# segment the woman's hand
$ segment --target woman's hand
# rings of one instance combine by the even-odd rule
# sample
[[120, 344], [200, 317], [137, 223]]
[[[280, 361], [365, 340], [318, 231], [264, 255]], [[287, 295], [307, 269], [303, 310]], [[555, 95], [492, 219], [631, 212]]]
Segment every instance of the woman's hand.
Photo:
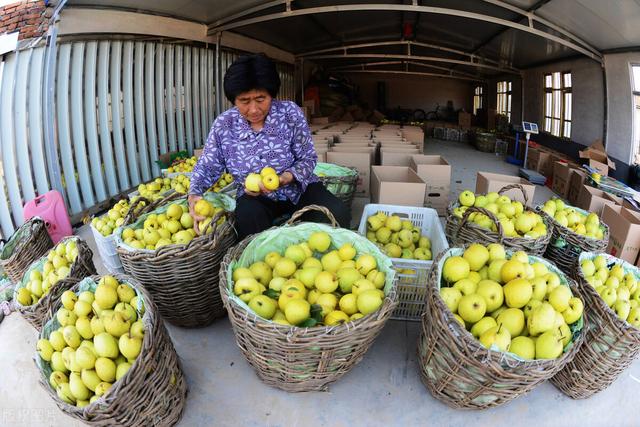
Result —
[[[282, 187], [288, 185], [294, 181], [294, 175], [290, 172], [286, 171], [279, 175], [279, 187]], [[254, 192], [250, 191], [245, 188], [245, 194], [250, 196], [257, 197], [261, 195], [267, 195], [273, 192], [265, 188], [262, 182], [258, 183], [260, 190], [259, 192]]]
[[198, 201], [202, 199], [202, 195], [189, 195], [188, 198], [189, 213], [193, 219], [193, 228], [197, 235], [201, 235], [199, 227], [199, 223], [207, 218], [203, 216], [196, 215], [195, 210], [195, 205]]
[[259, 185], [260, 191], [258, 192], [254, 192], [250, 191], [245, 187], [244, 192], [245, 190], [245, 195], [246, 194], [253, 197], [257, 197], [261, 195], [266, 195], [271, 193], [271, 191], [265, 188], [261, 180], [258, 184]]
[[279, 176], [280, 186], [285, 186], [290, 184], [294, 181], [294, 177], [292, 173], [288, 171], [285, 171]]

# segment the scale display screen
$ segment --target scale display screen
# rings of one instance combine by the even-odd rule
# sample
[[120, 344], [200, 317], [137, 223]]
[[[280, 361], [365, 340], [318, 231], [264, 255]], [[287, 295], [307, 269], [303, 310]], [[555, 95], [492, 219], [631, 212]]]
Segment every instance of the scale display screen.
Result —
[[536, 123], [528, 122], [524, 122], [522, 123], [523, 131], [527, 133], [537, 134], [539, 133], [538, 129], [538, 125]]

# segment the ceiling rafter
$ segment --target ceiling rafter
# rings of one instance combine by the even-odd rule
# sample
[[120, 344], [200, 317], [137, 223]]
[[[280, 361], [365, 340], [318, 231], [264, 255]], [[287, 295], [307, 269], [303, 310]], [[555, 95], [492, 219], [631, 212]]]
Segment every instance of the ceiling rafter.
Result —
[[460, 71], [452, 70], [447, 67], [443, 67], [431, 64], [414, 61], [381, 61], [377, 62], [366, 62], [334, 67], [329, 68], [329, 71], [340, 71], [352, 69], [360, 69], [365, 70], [369, 67], [372, 67], [388, 65], [411, 65], [428, 68], [436, 69], [473, 78], [483, 79], [483, 77]]
[[403, 40], [397, 40], [395, 41], [389, 41], [366, 43], [353, 44], [305, 52], [296, 56], [301, 57], [305, 57], [325, 53], [340, 51], [346, 52], [348, 50], [387, 46], [411, 46], [423, 47], [468, 57], [474, 59], [479, 59], [490, 64], [499, 65], [499, 61], [494, 60], [472, 53], [435, 44]]
[[453, 79], [469, 81], [478, 82], [484, 81], [484, 79], [474, 78], [463, 76], [459, 76], [447, 74], [436, 73], [432, 73], [413, 71], [401, 71], [379, 70], [345, 70], [344, 73], [367, 74], [380, 74], [403, 75], [413, 75], [429, 77], [438, 77], [448, 79]]
[[523, 17], [529, 19], [529, 25], [532, 25], [533, 21], [540, 23], [558, 32], [571, 39], [575, 42], [585, 47], [595, 54], [597, 55], [601, 55], [600, 51], [589, 43], [571, 32], [552, 22], [535, 14], [535, 11], [551, 0], [542, 0], [528, 10], [520, 8], [516, 6], [507, 3], [502, 0], [480, 0], [497, 6], [498, 6], [519, 14]]
[[[287, 10], [255, 17], [237, 20], [225, 20], [221, 25], [209, 25], [207, 33], [211, 35], [221, 32], [263, 22], [292, 17], [326, 13], [369, 11], [379, 11], [400, 12], [404, 11], [453, 16], [493, 23], [536, 35], [572, 49], [602, 64], [602, 55], [590, 45], [569, 32], [550, 22], [539, 17], [535, 14], [505, 3], [500, 0], [481, 0], [516, 12], [528, 18], [528, 25], [522, 24], [490, 15], [462, 10], [449, 8], [417, 5], [417, 1], [410, 5], [377, 3], [373, 4], [347, 4], [290, 9], [291, 0], [275, 2], [270, 2], [271, 7], [283, 4], [287, 5]], [[534, 27], [533, 21], [539, 22], [546, 26], [560, 32], [572, 40], [568, 40]]]
[[304, 59], [353, 59], [357, 58], [362, 59], [400, 59], [413, 60], [427, 62], [438, 62], [469, 66], [479, 68], [484, 68], [507, 73], [520, 74], [520, 72], [515, 70], [493, 65], [480, 63], [469, 60], [461, 60], [439, 57], [411, 55], [389, 54], [354, 54], [346, 53], [344, 54], [336, 54], [314, 55], [306, 57]]

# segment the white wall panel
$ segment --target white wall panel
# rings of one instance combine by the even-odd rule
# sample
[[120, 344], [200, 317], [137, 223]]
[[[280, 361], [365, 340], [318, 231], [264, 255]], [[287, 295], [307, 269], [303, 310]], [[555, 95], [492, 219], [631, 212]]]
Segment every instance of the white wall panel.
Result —
[[107, 197], [100, 153], [100, 149], [98, 141], [98, 131], [96, 115], [97, 114], [96, 85], [97, 53], [98, 46], [96, 41], [86, 43], [86, 54], [84, 68], [84, 108], [86, 136], [91, 170], [91, 176], [96, 197], [98, 201], [104, 201]]
[[[70, 215], [81, 214], [99, 202], [118, 195], [159, 175], [160, 171], [155, 162], [160, 154], [173, 150], [190, 151], [204, 144], [213, 121], [219, 112], [215, 111], [215, 50], [186, 44], [168, 44], [148, 41], [89, 40], [62, 43], [57, 46], [55, 68], [46, 75], [45, 46], [5, 55], [0, 62], [0, 202], [0, 237], [8, 237], [22, 221], [22, 207], [25, 201], [50, 190], [49, 171], [59, 169], [62, 176], [63, 192]], [[46, 118], [45, 97], [51, 93], [55, 150], [45, 145], [44, 131]], [[282, 81], [281, 98], [291, 99], [294, 93], [292, 67], [278, 65]], [[239, 54], [222, 49], [221, 54], [222, 76]], [[224, 97], [224, 110], [233, 107]], [[53, 82], [53, 88], [47, 87], [48, 82]]]
[[[22, 196], [21, 200], [30, 200], [35, 197], [35, 193], [32, 176], [29, 155], [28, 133], [27, 118], [28, 114], [27, 107], [27, 88], [28, 78], [15, 78], [13, 111], [15, 119], [13, 125], [15, 142], [14, 146], [16, 151], [20, 185], [22, 192]], [[17, 60], [16, 76], [27, 76], [32, 54], [30, 50], [18, 53]]]

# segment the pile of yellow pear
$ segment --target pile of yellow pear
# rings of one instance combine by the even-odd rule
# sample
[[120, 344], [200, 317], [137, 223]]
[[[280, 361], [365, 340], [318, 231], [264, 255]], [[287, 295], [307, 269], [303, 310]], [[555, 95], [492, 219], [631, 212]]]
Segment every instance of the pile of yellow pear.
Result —
[[155, 178], [154, 180], [147, 183], [140, 184], [137, 189], [140, 196], [150, 200], [156, 200], [162, 197], [163, 194], [169, 191], [172, 187], [171, 183], [173, 179], [169, 178]]
[[219, 192], [234, 181], [233, 177], [230, 173], [226, 172], [220, 176], [220, 177], [213, 186], [212, 185], [211, 191], [215, 192]]
[[[186, 205], [171, 203], [164, 213], [159, 214], [153, 213], [146, 217], [141, 228], [136, 229], [129, 227], [123, 228], [121, 237], [124, 242], [134, 248], [155, 250], [161, 247], [174, 244], [187, 244], [197, 236], [194, 227], [194, 221]], [[214, 207], [208, 200], [202, 199], [195, 203], [195, 214], [207, 218], [199, 223], [199, 229], [205, 234], [210, 233], [214, 227], [207, 227], [215, 215], [224, 210], [220, 207]], [[226, 220], [222, 215], [218, 221], [218, 226]]]
[[187, 173], [192, 172], [197, 161], [197, 157], [193, 156], [189, 158], [174, 164], [167, 169], [167, 173]]
[[38, 269], [33, 269], [29, 275], [29, 280], [24, 287], [19, 288], [17, 292], [17, 302], [23, 306], [29, 306], [35, 304], [44, 296], [48, 294], [52, 286], [69, 275], [70, 269], [78, 255], [77, 243], [75, 239], [70, 239], [65, 242], [58, 243], [47, 255], [47, 259], [42, 266], [42, 270]]
[[256, 262], [247, 267], [240, 267], [233, 270], [234, 293], [243, 301], [260, 317], [281, 324], [308, 327], [319, 325], [331, 326], [355, 320], [374, 312], [382, 306], [385, 296], [383, 290], [386, 279], [385, 273], [378, 270], [376, 258], [369, 254], [358, 254], [352, 244], [346, 243], [336, 249], [332, 245], [332, 239], [327, 232], [313, 232], [307, 241], [288, 246], [283, 252], [269, 252], [262, 261]]
[[379, 212], [367, 218], [367, 231], [366, 235], [367, 239], [377, 244], [389, 257], [396, 258], [423, 260], [432, 260], [431, 243], [430, 239], [425, 235], [421, 235], [421, 229], [408, 220], [402, 220], [398, 215], [392, 215], [388, 216], [383, 212]]
[[581, 299], [573, 296], [569, 287], [561, 284], [560, 277], [540, 262], [531, 263], [525, 251], [515, 252], [508, 260], [503, 246], [494, 243], [487, 246], [472, 243], [461, 256], [449, 257], [443, 264], [440, 296], [454, 315], [456, 320], [487, 348], [494, 346], [501, 351], [513, 353], [524, 359], [555, 359], [561, 356], [564, 348], [573, 340], [570, 326], [580, 320], [584, 307]]
[[[532, 211], [526, 211], [522, 203], [518, 201], [514, 201], [505, 195], [500, 195], [496, 192], [491, 192], [484, 195], [477, 195], [469, 190], [461, 192], [458, 199], [460, 206], [454, 208], [453, 212], [456, 217], [462, 218], [465, 211], [472, 206], [486, 209], [494, 214], [499, 221], [502, 227], [504, 235], [508, 237], [522, 237], [535, 239], [547, 235], [547, 228], [540, 215]], [[495, 232], [497, 228], [493, 221], [488, 216], [478, 212], [474, 212], [469, 215], [469, 220], [483, 228], [491, 230]]]
[[596, 291], [607, 305], [614, 311], [619, 318], [640, 330], [640, 288], [637, 277], [631, 272], [625, 272], [623, 266], [619, 264], [613, 264], [610, 268], [607, 264], [607, 258], [600, 255], [591, 260], [583, 260], [581, 263], [581, 271], [587, 282], [593, 286]]
[[40, 339], [37, 343], [37, 350], [41, 358], [50, 365], [52, 372], [49, 378], [49, 383], [56, 391], [59, 398], [69, 404], [84, 408], [108, 393], [113, 384], [126, 374], [141, 353], [144, 336], [144, 325], [142, 321], [144, 309], [137, 311], [138, 304], [142, 302], [131, 287], [125, 283], [121, 283], [112, 276], [104, 276], [99, 282], [94, 292], [84, 291], [78, 294], [66, 290], [61, 297], [62, 306], [56, 313], [56, 318], [60, 326], [57, 330], [52, 331], [47, 339]]
[[546, 213], [562, 226], [570, 229], [577, 234], [600, 240], [604, 238], [604, 233], [601, 227], [600, 220], [597, 214], [593, 213], [586, 215], [578, 211], [572, 207], [566, 205], [562, 200], [553, 198], [547, 201], [543, 206], [542, 210]]
[[[104, 215], [100, 217], [94, 217], [91, 222], [92, 226], [105, 237], [111, 235], [115, 229], [123, 224], [126, 216], [129, 212], [130, 206], [129, 202], [125, 199], [119, 201]], [[137, 212], [147, 204], [143, 201], [137, 205]]]

